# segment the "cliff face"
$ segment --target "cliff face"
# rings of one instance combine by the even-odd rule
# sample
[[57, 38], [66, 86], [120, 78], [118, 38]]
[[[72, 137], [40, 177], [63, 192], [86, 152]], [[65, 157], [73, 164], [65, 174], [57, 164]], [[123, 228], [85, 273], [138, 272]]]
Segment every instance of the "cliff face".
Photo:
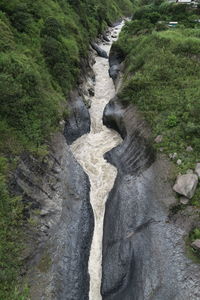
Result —
[[185, 255], [185, 246], [184, 239], [196, 216], [189, 217], [189, 211], [185, 217], [169, 217], [169, 207], [176, 202], [170, 183], [171, 166], [163, 158], [155, 157], [148, 140], [148, 130], [141, 117], [133, 106], [123, 107], [118, 99], [114, 99], [107, 106], [104, 112], [104, 124], [118, 130], [124, 139], [123, 143], [105, 155], [108, 160], [118, 168], [118, 175], [113, 188], [107, 200], [104, 224], [103, 253], [103, 267], [102, 290], [103, 299], [149, 300], [190, 299], [196, 300], [200, 298], [199, 284], [200, 266], [192, 263]]
[[24, 201], [39, 209], [39, 213], [36, 214], [36, 210], [32, 210], [31, 215], [31, 220], [34, 220], [34, 225], [26, 231], [27, 242], [26, 249], [23, 255], [23, 260], [26, 262], [25, 267], [26, 277], [30, 285], [31, 299], [66, 299], [66, 295], [71, 299], [88, 299], [89, 282], [87, 265], [91, 240], [93, 229], [93, 214], [90, 206], [89, 199], [90, 184], [88, 178], [80, 166], [75, 160], [65, 140], [64, 136], [60, 134], [54, 138], [50, 155], [47, 164], [37, 166], [36, 161], [29, 159], [24, 159], [19, 166], [15, 175], [15, 187], [24, 194]]
[[92, 87], [88, 82], [92, 82], [94, 75], [91, 68], [93, 61], [92, 53], [83, 71], [84, 76], [78, 89], [71, 93], [71, 97], [69, 103], [69, 113], [66, 122], [62, 124], [64, 134], [60, 133], [55, 134], [49, 144], [49, 153], [45, 160], [41, 161], [28, 154], [23, 156], [19, 165], [12, 179], [12, 192], [18, 195], [23, 195], [23, 202], [26, 207], [24, 212], [29, 224], [24, 228], [25, 234], [25, 248], [21, 256], [24, 266], [23, 274], [30, 287], [30, 293], [31, 299], [37, 300], [44, 299], [83, 299], [88, 299], [89, 287], [88, 262], [91, 242], [94, 225], [93, 214], [90, 204], [89, 194], [90, 190], [90, 185], [88, 177], [75, 159], [70, 149], [69, 144], [78, 137], [86, 133], [90, 130], [90, 118], [88, 110], [83, 101], [88, 94]]

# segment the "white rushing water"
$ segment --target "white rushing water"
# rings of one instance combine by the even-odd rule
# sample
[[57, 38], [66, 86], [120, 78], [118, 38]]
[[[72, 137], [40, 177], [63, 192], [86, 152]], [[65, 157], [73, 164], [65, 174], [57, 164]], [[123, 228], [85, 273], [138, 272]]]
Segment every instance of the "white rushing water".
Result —
[[[90, 133], [83, 136], [78, 139], [72, 144], [71, 148], [74, 155], [77, 160], [85, 170], [89, 177], [91, 186], [90, 199], [94, 214], [95, 221], [95, 225], [89, 261], [90, 285], [90, 289], [89, 300], [98, 300], [102, 299], [100, 291], [102, 272], [102, 246], [103, 224], [105, 205], [108, 195], [113, 186], [117, 173], [116, 168], [107, 162], [103, 157], [104, 154], [111, 149], [116, 146], [121, 142], [121, 138], [118, 133], [105, 127], [102, 122], [103, 111], [107, 103], [114, 97], [116, 92], [113, 82], [108, 73], [109, 67], [109, 63], [107, 59], [99, 57], [96, 57], [96, 62], [93, 67], [96, 76], [95, 95], [92, 99], [92, 102], [90, 110], [91, 122], [91, 129]], [[109, 53], [111, 47], [112, 41], [117, 39], [111, 37], [111, 42], [105, 45], [101, 44], [100, 47]], [[111, 35], [118, 35], [121, 30], [123, 23], [112, 29]]]

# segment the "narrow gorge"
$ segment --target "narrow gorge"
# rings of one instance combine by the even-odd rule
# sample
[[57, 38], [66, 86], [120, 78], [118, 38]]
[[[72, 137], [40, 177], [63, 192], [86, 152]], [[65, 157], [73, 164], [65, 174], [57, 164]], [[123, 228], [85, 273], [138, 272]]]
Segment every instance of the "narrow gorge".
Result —
[[[81, 165], [86, 173], [88, 174], [91, 186], [90, 197], [90, 202], [92, 206], [94, 214], [94, 231], [89, 262], [90, 286], [90, 300], [98, 300], [102, 299], [100, 293], [101, 281], [102, 273], [101, 269], [102, 259], [102, 243], [103, 231], [104, 209], [106, 200], [115, 180], [117, 173], [116, 169], [103, 158], [104, 154], [116, 146], [121, 142], [121, 138], [119, 134], [103, 125], [103, 112], [106, 105], [115, 95], [115, 89], [113, 81], [109, 76], [109, 63], [107, 59], [100, 57], [96, 57], [94, 66], [95, 82], [94, 96], [91, 101], [90, 115], [91, 119], [91, 128], [90, 133], [82, 136], [73, 143], [71, 147], [72, 152], [77, 160]], [[112, 29], [109, 36], [107, 38], [111, 41], [98, 45], [109, 54], [110, 48], [114, 39], [115, 41], [124, 23], [122, 23]]]
[[[199, 4], [186, 4], [168, 1], [99, 0], [1, 0], [0, 5], [0, 100], [0, 172], [0, 300], [200, 300], [200, 137], [199, 132], [200, 96], [200, 39]], [[173, 189], [181, 178], [186, 178], [181, 188]], [[195, 182], [187, 181], [187, 178], [194, 178]]]
[[[50, 166], [48, 173], [48, 182], [52, 182], [52, 186], [43, 182], [38, 195], [34, 186], [31, 191], [24, 178], [29, 176], [34, 181], [30, 171], [31, 162], [25, 160], [18, 169], [17, 184], [33, 198], [41, 197], [43, 205], [39, 254], [28, 260], [33, 266], [28, 273], [32, 299], [55, 300], [158, 300], [200, 300], [200, 268], [186, 256], [184, 238], [198, 216], [190, 215], [189, 211], [182, 215], [169, 214], [169, 208], [177, 203], [171, 188], [171, 164], [162, 156], [156, 155], [150, 140], [151, 133], [149, 127], [135, 106], [125, 103], [121, 103], [117, 92], [122, 74], [119, 70], [124, 71], [121, 55], [112, 49], [108, 59], [91, 53], [90, 62], [87, 66], [88, 72], [78, 90], [71, 94], [71, 113], [64, 126], [65, 139], [61, 134], [54, 137]], [[113, 27], [106, 38], [95, 48], [105, 56], [109, 53], [113, 41], [115, 41], [124, 24], [120, 23]], [[89, 112], [87, 107], [89, 99], [91, 100]], [[114, 82], [108, 75], [113, 76]]]
[[[120, 54], [113, 49], [109, 56], [109, 62], [104, 58], [96, 57], [96, 62], [93, 67], [96, 76], [95, 89], [95, 94], [91, 102], [90, 114], [91, 120], [91, 128], [90, 132], [80, 137], [70, 146], [75, 157], [89, 177], [91, 186], [90, 193], [90, 201], [94, 215], [94, 230], [91, 247], [89, 261], [90, 288], [89, 295], [89, 300], [119, 300], [123, 299], [130, 300], [178, 300], [187, 299], [198, 300], [200, 296], [200, 268], [186, 257], [184, 237], [197, 218], [187, 212], [183, 215], [174, 215], [169, 213], [169, 208], [177, 203], [170, 185], [171, 180], [172, 166], [164, 157], [156, 155], [150, 141], [151, 133], [148, 125], [134, 106], [121, 103], [116, 91], [120, 89], [120, 79], [122, 75], [119, 71], [123, 66]], [[111, 35], [115, 41], [123, 23], [112, 30]], [[108, 53], [111, 46], [104, 42], [99, 46]], [[112, 76], [114, 83], [109, 77], [108, 72]]]

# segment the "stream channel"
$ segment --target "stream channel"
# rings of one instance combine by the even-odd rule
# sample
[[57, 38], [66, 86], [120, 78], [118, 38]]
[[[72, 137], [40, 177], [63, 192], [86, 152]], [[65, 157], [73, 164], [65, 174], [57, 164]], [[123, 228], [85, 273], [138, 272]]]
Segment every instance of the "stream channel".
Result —
[[[90, 111], [91, 123], [91, 128], [90, 133], [82, 136], [71, 145], [71, 149], [76, 159], [81, 165], [89, 177], [91, 186], [90, 199], [94, 214], [95, 224], [89, 262], [90, 286], [89, 300], [98, 300], [102, 299], [100, 292], [102, 273], [102, 246], [103, 226], [105, 207], [105, 203], [112, 188], [117, 174], [117, 169], [104, 159], [104, 154], [121, 143], [122, 140], [120, 136], [116, 131], [109, 129], [103, 125], [102, 117], [105, 106], [116, 95], [115, 87], [113, 81], [109, 76], [109, 63], [107, 59], [100, 57], [96, 57], [96, 61], [93, 67], [94, 69], [96, 81], [95, 84], [95, 95], [92, 99]], [[123, 26], [124, 22], [112, 28], [110, 35], [110, 42], [100, 44], [99, 46], [109, 54], [112, 44], [117, 38]]]

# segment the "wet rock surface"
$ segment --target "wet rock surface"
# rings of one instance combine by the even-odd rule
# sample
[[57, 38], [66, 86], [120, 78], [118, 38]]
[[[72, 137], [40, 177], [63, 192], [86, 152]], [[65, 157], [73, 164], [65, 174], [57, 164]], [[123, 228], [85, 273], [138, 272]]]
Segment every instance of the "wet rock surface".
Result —
[[113, 188], [108, 197], [104, 222], [103, 253], [103, 271], [101, 292], [104, 300], [186, 300], [190, 299], [195, 300], [200, 299], [200, 266], [195, 264], [186, 257], [184, 238], [194, 224], [191, 212], [186, 216], [169, 217], [169, 207], [176, 202], [170, 183], [171, 166], [169, 162], [155, 157], [148, 141], [149, 132], [134, 107], [123, 107], [116, 99], [106, 106], [104, 114], [104, 124], [118, 130], [124, 138], [124, 142], [104, 156], [118, 168], [118, 175]]
[[119, 73], [122, 68], [121, 63], [123, 62], [124, 58], [123, 54], [120, 51], [119, 53], [119, 49], [117, 49], [114, 47], [112, 47], [109, 56], [109, 67], [110, 65], [109, 74], [110, 76], [113, 80], [115, 84], [118, 77]]
[[[89, 196], [90, 186], [88, 177], [84, 172], [82, 168], [73, 157], [69, 149], [65, 147], [64, 163], [65, 167], [64, 178], [65, 185], [63, 188], [63, 198], [62, 213], [58, 228], [51, 241], [54, 246], [53, 253], [54, 263], [51, 271], [53, 275], [51, 286], [53, 282], [51, 294], [49, 295], [53, 295], [52, 299], [64, 300], [65, 299], [88, 299], [89, 289], [88, 260], [94, 225], [92, 209], [90, 205]], [[46, 299], [51, 299], [47, 293]]]
[[79, 94], [77, 90], [70, 94], [69, 102], [68, 107], [69, 105], [69, 114], [66, 120], [65, 124], [64, 133], [66, 140], [68, 144], [72, 144], [75, 140], [84, 134], [89, 132], [91, 123], [89, 113], [85, 103], [84, 102], [84, 97]]
[[102, 36], [103, 36], [103, 38], [106, 42], [110, 42], [110, 40], [106, 32], [104, 32]]
[[104, 58], [108, 58], [108, 55], [106, 51], [99, 47], [96, 43], [92, 42], [91, 44], [92, 48], [96, 51], [99, 56]]
[[118, 76], [120, 69], [120, 65], [114, 65], [110, 67], [109, 72], [109, 76], [114, 80], [116, 80]]
[[117, 98], [115, 98], [109, 102], [109, 105], [106, 105], [106, 106], [103, 113], [103, 124], [109, 128], [111, 128], [117, 131], [122, 137], [123, 138], [125, 138], [127, 134], [126, 129], [124, 122], [123, 116], [124, 110], [123, 106], [118, 103]]

